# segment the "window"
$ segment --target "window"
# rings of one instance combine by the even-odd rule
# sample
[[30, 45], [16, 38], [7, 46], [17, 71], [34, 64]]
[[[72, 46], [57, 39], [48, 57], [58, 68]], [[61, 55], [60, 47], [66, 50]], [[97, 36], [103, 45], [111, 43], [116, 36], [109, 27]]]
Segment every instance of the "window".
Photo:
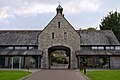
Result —
[[21, 47], [21, 49], [27, 50], [27, 47]]
[[30, 46], [29, 49], [34, 49], [34, 47]]
[[94, 50], [99, 49], [95, 46], [92, 46], [92, 50]]
[[120, 50], [120, 46], [116, 46], [115, 49], [116, 50]]
[[60, 28], [60, 22], [58, 22], [58, 28]]
[[119, 48], [112, 46], [106, 46], [106, 50], [114, 50]]
[[112, 48], [108, 46], [107, 45], [106, 50], [110, 50]]
[[81, 50], [91, 50], [91, 47], [87, 46], [89, 47], [81, 47]]
[[111, 50], [115, 50], [115, 47], [113, 46], [110, 47]]
[[0, 46], [0, 51], [2, 49], [6, 49], [6, 47]]
[[21, 47], [15, 47], [16, 51], [18, 49], [21, 49]]
[[27, 47], [23, 46], [17, 46], [15, 47], [14, 48], [14, 49], [19, 50], [27, 50]]
[[13, 47], [9, 47], [5, 48], [8, 49], [13, 50]]
[[104, 47], [103, 46], [99, 46], [98, 49], [100, 50], [104, 50]]
[[80, 57], [80, 65], [83, 65], [86, 61], [86, 67], [89, 68], [107, 68], [105, 69], [109, 68], [109, 57], [107, 56], [84, 56]]
[[52, 39], [54, 39], [54, 33], [52, 33]]
[[67, 39], [67, 32], [64, 32], [64, 39]]

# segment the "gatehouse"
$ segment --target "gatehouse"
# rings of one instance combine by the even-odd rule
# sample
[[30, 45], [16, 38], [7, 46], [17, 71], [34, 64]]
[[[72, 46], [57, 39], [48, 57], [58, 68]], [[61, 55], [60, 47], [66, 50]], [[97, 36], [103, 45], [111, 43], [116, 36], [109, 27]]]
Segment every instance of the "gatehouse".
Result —
[[43, 30], [1, 30], [0, 33], [0, 68], [13, 68], [11, 69], [17, 68], [22, 69], [20, 68], [25, 68], [29, 67], [30, 68], [41, 68], [45, 69], [58, 68], [65, 68], [74, 69], [78, 68], [82, 69], [83, 67], [92, 68], [103, 68], [120, 69], [120, 44], [118, 40], [112, 31], [113, 30], [75, 30], [74, 28], [65, 17], [63, 13], [63, 9], [60, 4], [56, 9], [56, 14], [55, 16]]

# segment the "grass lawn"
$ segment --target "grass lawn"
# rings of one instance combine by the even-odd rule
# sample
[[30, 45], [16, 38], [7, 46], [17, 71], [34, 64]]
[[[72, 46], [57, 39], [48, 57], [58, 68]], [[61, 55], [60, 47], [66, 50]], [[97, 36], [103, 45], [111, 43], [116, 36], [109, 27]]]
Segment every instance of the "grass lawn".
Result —
[[120, 80], [120, 70], [94, 70], [92, 71], [87, 71], [87, 74], [86, 75], [92, 80]]
[[29, 75], [27, 74], [31, 74], [31, 72], [22, 71], [18, 70], [0, 70], [0, 80], [17, 80], [23, 77]]

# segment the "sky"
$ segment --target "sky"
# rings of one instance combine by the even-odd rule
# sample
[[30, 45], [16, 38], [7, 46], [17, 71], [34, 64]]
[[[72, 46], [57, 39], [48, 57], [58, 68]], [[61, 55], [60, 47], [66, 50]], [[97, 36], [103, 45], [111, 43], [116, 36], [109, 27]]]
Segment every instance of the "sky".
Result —
[[63, 12], [65, 16], [66, 19], [70, 22], [73, 27], [77, 30], [81, 28], [85, 28], [92, 27], [99, 29], [99, 25], [103, 17], [107, 16], [107, 14], [111, 11], [116, 11], [116, 9], [119, 13], [120, 9], [120, 0], [0, 0], [0, 30], [40, 30], [44, 29], [44, 28], [51, 20], [56, 14], [56, 9], [59, 4], [62, 6], [64, 11]]

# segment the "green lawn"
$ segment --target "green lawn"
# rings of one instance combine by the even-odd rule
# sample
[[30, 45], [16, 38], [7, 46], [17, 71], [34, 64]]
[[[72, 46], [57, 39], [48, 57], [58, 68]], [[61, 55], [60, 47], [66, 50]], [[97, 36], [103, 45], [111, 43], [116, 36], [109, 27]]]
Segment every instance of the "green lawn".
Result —
[[31, 72], [22, 71], [18, 70], [1, 70], [0, 73], [0, 80], [17, 80], [23, 77], [29, 75], [27, 74], [31, 74]]
[[92, 71], [87, 71], [87, 74], [86, 75], [92, 80], [120, 80], [120, 70], [94, 70]]

